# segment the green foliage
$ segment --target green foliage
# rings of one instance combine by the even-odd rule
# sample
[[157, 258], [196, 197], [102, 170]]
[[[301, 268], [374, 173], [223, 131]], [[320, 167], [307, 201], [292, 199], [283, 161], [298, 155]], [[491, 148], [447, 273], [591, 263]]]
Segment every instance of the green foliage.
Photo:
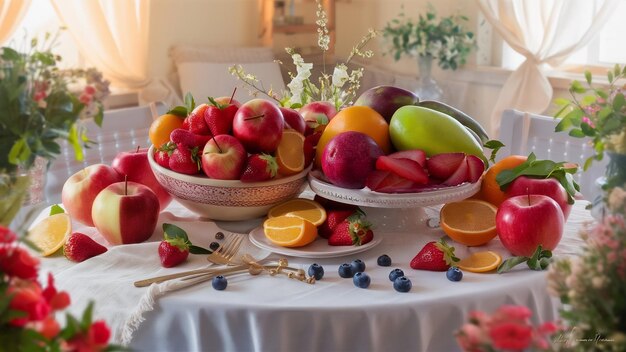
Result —
[[517, 256], [509, 258], [505, 260], [498, 266], [497, 271], [499, 273], [504, 273], [510, 271], [514, 267], [518, 265], [523, 263], [527, 263], [527, 266], [532, 270], [539, 271], [547, 269], [551, 262], [552, 252], [549, 250], [543, 250], [541, 245], [539, 245], [531, 257], [521, 256]]
[[443, 69], [450, 69], [454, 70], [466, 63], [467, 57], [471, 51], [477, 47], [473, 32], [467, 30], [464, 26], [468, 20], [467, 16], [455, 15], [438, 18], [432, 4], [426, 14], [420, 14], [417, 21], [406, 16], [403, 9], [397, 18], [388, 22], [382, 31], [390, 46], [389, 52], [397, 62], [404, 55], [411, 56], [430, 56], [437, 60], [439, 65]]

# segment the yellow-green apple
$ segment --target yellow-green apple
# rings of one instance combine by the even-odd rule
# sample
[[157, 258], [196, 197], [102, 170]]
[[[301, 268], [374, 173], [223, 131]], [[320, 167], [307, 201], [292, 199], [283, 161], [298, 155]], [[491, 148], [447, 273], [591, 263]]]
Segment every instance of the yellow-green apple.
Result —
[[279, 107], [284, 119], [285, 123], [285, 128], [289, 128], [294, 130], [304, 135], [306, 126], [304, 119], [300, 113], [294, 109], [289, 108], [285, 107]]
[[64, 184], [62, 190], [62, 202], [65, 209], [72, 219], [89, 226], [93, 226], [92, 213], [92, 205], [98, 193], [108, 186], [114, 183], [119, 182], [124, 179], [110, 166], [103, 164], [95, 164], [86, 167], [68, 178]]
[[306, 123], [305, 135], [308, 135], [314, 132], [321, 132], [328, 123], [337, 113], [335, 106], [332, 103], [324, 101], [316, 101], [307, 104], [300, 108], [299, 111]]
[[507, 198], [499, 207], [496, 216], [496, 229], [500, 239], [505, 248], [514, 255], [530, 257], [539, 245], [548, 250], [553, 250], [558, 244], [562, 236], [564, 225], [564, 218], [560, 207], [553, 199], [544, 195], [529, 194]]
[[246, 162], [247, 156], [246, 150], [240, 141], [236, 138], [230, 135], [217, 135], [206, 144], [202, 153], [201, 163], [203, 172], [210, 178], [226, 180], [235, 180], [240, 178], [242, 172]]
[[393, 114], [389, 126], [389, 132], [392, 143], [396, 149], [401, 150], [422, 149], [429, 157], [437, 154], [459, 152], [475, 155], [488, 164], [487, 160], [484, 155], [482, 146], [462, 124], [450, 116], [427, 108], [406, 105], [400, 108]]
[[233, 134], [243, 145], [247, 152], [252, 153], [266, 153], [271, 154], [276, 150], [281, 139], [284, 126], [284, 119], [280, 110], [274, 103], [263, 99], [254, 99], [245, 103], [240, 107], [235, 115], [233, 123]]
[[377, 86], [367, 90], [361, 94], [354, 104], [358, 106], [368, 106], [377, 111], [388, 123], [396, 110], [403, 106], [409, 105], [413, 105], [419, 102], [419, 98], [412, 92], [398, 87], [390, 86]]
[[159, 201], [155, 193], [148, 187], [139, 183], [122, 181], [109, 185], [98, 194], [93, 203], [92, 216], [96, 228], [109, 243], [116, 245], [122, 244], [139, 243], [148, 239], [152, 234], [156, 226], [159, 214]]
[[359, 189], [365, 187], [367, 177], [375, 168], [377, 158], [384, 154], [382, 150], [372, 138], [364, 133], [352, 131], [348, 131], [339, 134], [331, 139], [326, 146], [322, 155], [321, 163], [324, 174], [330, 182], [340, 187], [355, 189]]
[[509, 185], [504, 194], [508, 197], [531, 194], [538, 194], [547, 196], [555, 200], [562, 210], [564, 218], [566, 221], [571, 211], [572, 205], [568, 203], [568, 194], [564, 187], [554, 178], [533, 178], [525, 176], [519, 176]]
[[148, 149], [138, 149], [133, 151], [119, 152], [113, 160], [111, 165], [120, 175], [122, 179], [126, 176], [128, 181], [136, 182], [144, 185], [150, 188], [158, 197], [161, 211], [171, 202], [172, 197], [161, 185], [157, 180], [150, 166], [148, 159]]

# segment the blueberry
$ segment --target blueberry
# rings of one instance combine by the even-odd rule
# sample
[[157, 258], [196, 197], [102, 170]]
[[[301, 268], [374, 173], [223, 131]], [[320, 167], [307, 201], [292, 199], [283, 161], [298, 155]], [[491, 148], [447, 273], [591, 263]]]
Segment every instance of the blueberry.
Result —
[[213, 251], [217, 250], [220, 246], [221, 245], [217, 242], [211, 242], [209, 248]]
[[365, 263], [362, 260], [358, 259], [356, 260], [354, 260], [351, 264], [352, 268], [352, 272], [355, 273], [360, 272], [364, 272], [366, 267]]
[[308, 275], [315, 278], [317, 280], [319, 280], [323, 278], [324, 274], [324, 270], [322, 266], [316, 263], [313, 263], [308, 269]]
[[408, 292], [410, 291], [412, 287], [412, 283], [410, 279], [409, 279], [405, 276], [401, 276], [396, 278], [393, 282], [393, 286], [396, 291], [401, 292]]
[[388, 255], [384, 254], [380, 256], [379, 256], [377, 260], [377, 264], [380, 266], [382, 266], [387, 267], [391, 265], [391, 259]]
[[354, 285], [360, 288], [368, 288], [370, 284], [371, 280], [368, 274], [364, 272], [357, 272], [353, 277], [353, 281]]
[[218, 275], [212, 279], [212, 287], [217, 290], [224, 290], [227, 286], [227, 282], [228, 284], [226, 277], [222, 276], [223, 275]]
[[225, 237], [224, 233], [220, 231], [215, 234], [215, 239], [220, 240], [224, 239]]
[[393, 282], [397, 278], [403, 276], [404, 276], [404, 272], [401, 269], [397, 268], [393, 270], [392, 270], [389, 275], [389, 280]]
[[338, 271], [340, 277], [345, 278], [349, 278], [353, 276], [353, 270], [351, 264], [345, 263], [344, 263], [340, 265]]
[[449, 280], [454, 282], [461, 281], [463, 276], [463, 272], [457, 267], [456, 266], [452, 266], [447, 270], [446, 275]]

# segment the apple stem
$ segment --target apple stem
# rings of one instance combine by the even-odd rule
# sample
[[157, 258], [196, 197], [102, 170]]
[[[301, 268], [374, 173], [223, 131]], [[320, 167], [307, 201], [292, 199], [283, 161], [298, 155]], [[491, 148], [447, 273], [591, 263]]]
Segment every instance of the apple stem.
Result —
[[138, 145], [136, 149], [136, 153], [138, 153], [140, 148], [140, 145]]
[[211, 137], [213, 141], [217, 147], [219, 151], [219, 153], [223, 153], [222, 149], [221, 148], [217, 142], [214, 135], [211, 136], [213, 137]]
[[125, 186], [124, 191], [124, 195], [128, 195], [128, 191], [127, 193], [128, 187], [128, 178], [127, 174], [125, 175], [124, 176], [124, 180]]
[[229, 104], [231, 104], [237, 89], [237, 87], [235, 87], [231, 96], [229, 100]]
[[255, 119], [259, 118], [264, 117], [264, 114], [259, 114], [261, 115], [252, 116], [254, 117], [245, 118], [244, 121], [252, 120]]

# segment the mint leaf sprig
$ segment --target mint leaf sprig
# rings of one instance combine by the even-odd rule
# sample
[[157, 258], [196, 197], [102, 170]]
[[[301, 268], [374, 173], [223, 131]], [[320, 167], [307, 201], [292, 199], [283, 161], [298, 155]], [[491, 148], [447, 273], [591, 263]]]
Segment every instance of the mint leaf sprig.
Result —
[[504, 273], [510, 271], [514, 267], [518, 265], [523, 263], [527, 263], [528, 267], [532, 270], [539, 271], [544, 270], [548, 267], [551, 262], [552, 252], [549, 250], [544, 250], [540, 244], [531, 257], [521, 256], [517, 256], [509, 258], [505, 260], [499, 265], [497, 269], [497, 273]]
[[518, 176], [527, 176], [535, 178], [554, 178], [558, 180], [560, 184], [564, 187], [568, 195], [568, 204], [574, 204], [574, 197], [576, 192], [580, 191], [580, 186], [574, 181], [573, 176], [577, 171], [578, 166], [574, 164], [563, 162], [556, 162], [549, 160], [537, 160], [535, 154], [531, 153], [525, 162], [512, 169], [501, 171], [496, 177], [496, 181], [503, 192]]
[[193, 245], [189, 239], [187, 233], [181, 228], [175, 225], [167, 223], [163, 223], [162, 227], [164, 232], [164, 237], [167, 239], [179, 239], [185, 242], [189, 247], [189, 252], [192, 254], [211, 254], [213, 251], [197, 246]]
[[184, 101], [184, 106], [177, 106], [173, 108], [166, 112], [168, 114], [172, 114], [177, 116], [183, 118], [187, 117], [194, 109], [196, 105], [193, 95], [189, 92], [185, 94]]

